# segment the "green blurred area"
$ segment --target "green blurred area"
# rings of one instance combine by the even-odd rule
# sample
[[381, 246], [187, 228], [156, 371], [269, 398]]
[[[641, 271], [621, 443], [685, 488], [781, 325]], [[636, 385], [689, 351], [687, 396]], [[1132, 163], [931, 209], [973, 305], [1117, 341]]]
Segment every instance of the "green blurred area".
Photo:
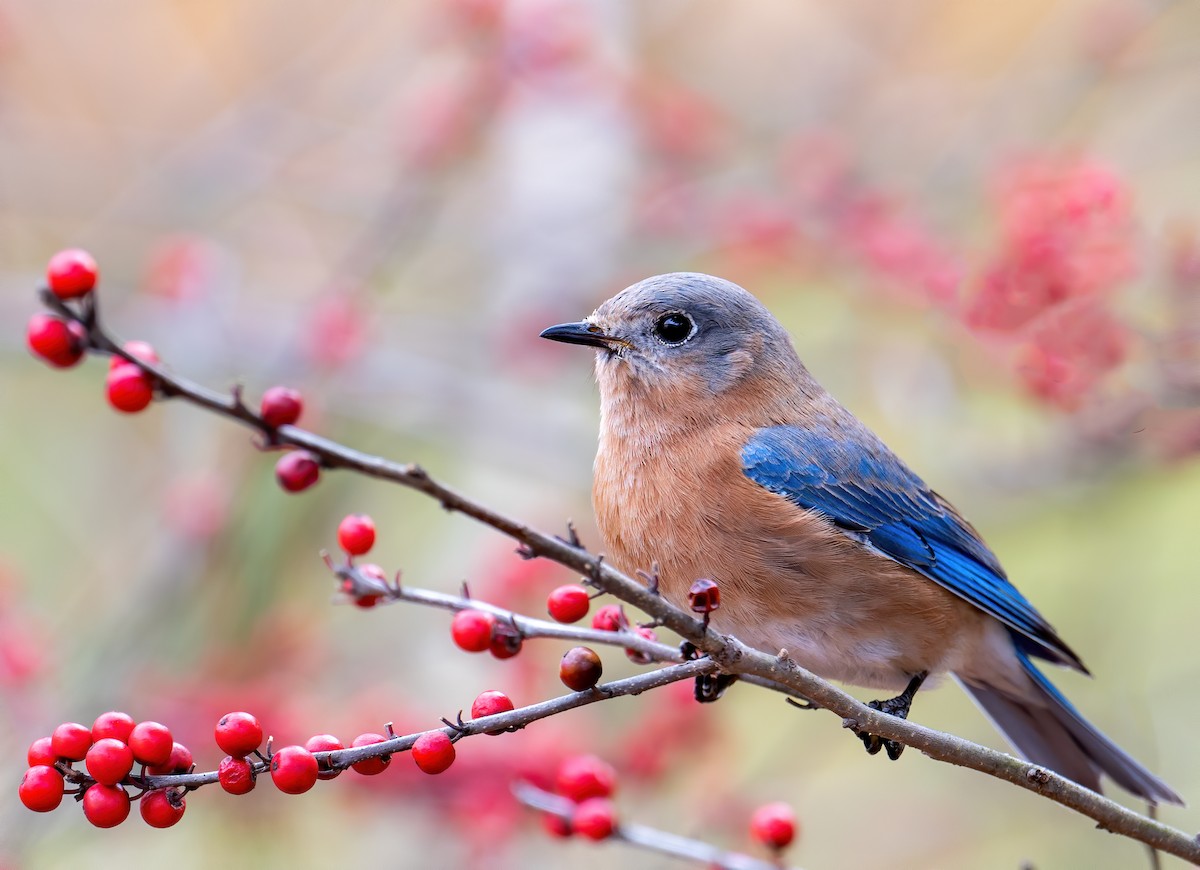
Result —
[[[1200, 464], [1155, 446], [1194, 408], [1185, 403], [1108, 417], [1103, 402], [1072, 415], [1024, 396], [1003, 353], [932, 307], [878, 289], [862, 269], [805, 245], [798, 257], [773, 257], [723, 236], [712, 211], [682, 212], [686, 232], [657, 237], [634, 216], [663, 207], [641, 182], [665, 169], [710, 193], [767, 192], [779, 184], [775, 156], [794, 135], [834, 129], [849, 142], [858, 174], [917, 207], [931, 226], [979, 258], [995, 222], [988, 205], [988, 173], [1013, 154], [1042, 150], [1091, 153], [1118, 169], [1135, 196], [1143, 267], [1121, 297], [1139, 327], [1163, 320], [1161, 244], [1174, 226], [1196, 220], [1200, 131], [1192, 120], [1200, 89], [1200, 14], [1193, 4], [1125, 0], [989, 3], [602, 2], [303, 3], [0, 2], [0, 408], [0, 665], [0, 753], [0, 867], [106, 867], [667, 867], [668, 861], [617, 847], [552, 840], [527, 816], [503, 851], [472, 853], [447, 795], [472, 784], [388, 787], [349, 776], [293, 799], [264, 784], [244, 799], [201, 790], [176, 829], [152, 832], [136, 818], [115, 831], [92, 830], [73, 806], [35, 817], [15, 800], [26, 745], [58, 724], [118, 708], [183, 729], [203, 770], [220, 760], [201, 711], [259, 710], [281, 743], [332, 730], [346, 739], [388, 720], [429, 728], [486, 689], [505, 688], [519, 704], [557, 693], [557, 643], [525, 651], [542, 669], [464, 655], [451, 646], [444, 613], [330, 606], [334, 586], [319, 558], [345, 512], [371, 513], [381, 532], [373, 560], [421, 587], [490, 589], [521, 566], [508, 541], [407, 491], [339, 473], [299, 497], [282, 493], [247, 431], [174, 401], [127, 419], [105, 405], [102, 360], [60, 373], [31, 360], [21, 341], [45, 259], [61, 246], [84, 245], [100, 260], [102, 313], [116, 333], [152, 341], [169, 368], [215, 388], [243, 382], [251, 399], [276, 382], [302, 389], [310, 428], [371, 453], [414, 463], [486, 503], [556, 533], [573, 517], [587, 544], [598, 546], [588, 497], [597, 413], [586, 361], [536, 340], [540, 327], [580, 316], [628, 283], [655, 272], [702, 268], [744, 283], [783, 319], [811, 371], [978, 526], [1013, 578], [1097, 675], [1053, 675], [1091, 720], [1193, 802], [1200, 800], [1200, 761], [1189, 727], [1200, 715], [1200, 664], [1194, 640]], [[792, 712], [777, 696], [739, 686], [697, 718], [719, 729], [658, 781], [623, 787], [618, 806], [627, 818], [745, 849], [744, 821], [758, 801], [790, 800], [804, 829], [792, 860], [804, 867], [1138, 867], [1143, 849], [1022, 790], [909, 753], [896, 765], [868, 756], [829, 714]], [[668, 85], [688, 91], [716, 120], [705, 157], [676, 164], [643, 143], [628, 91]], [[574, 739], [605, 752], [636, 738], [636, 699], [575, 711], [516, 736], [460, 743], [460, 756]], [[998, 748], [1003, 741], [951, 681], [916, 701], [916, 720]], [[485, 113], [460, 95], [464, 69], [503, 90]], [[1163, 807], [1160, 818], [1187, 831], [1200, 828], [1196, 809]], [[536, 615], [540, 595], [571, 575], [552, 568], [523, 601]], [[1144, 346], [1116, 380], [1144, 386]], [[633, 672], [620, 655], [605, 654], [611, 673]], [[444, 778], [479, 775], [462, 764]]]

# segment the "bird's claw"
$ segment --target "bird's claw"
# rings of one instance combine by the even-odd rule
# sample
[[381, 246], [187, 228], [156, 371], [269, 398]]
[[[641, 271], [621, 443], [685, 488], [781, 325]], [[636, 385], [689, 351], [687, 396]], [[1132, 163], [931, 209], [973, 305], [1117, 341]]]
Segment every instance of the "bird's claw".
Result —
[[738, 680], [737, 675], [731, 674], [717, 673], [719, 674], [703, 674], [695, 678], [694, 697], [698, 703], [711, 703], [720, 699], [729, 686]]
[[[927, 673], [920, 673], [913, 677], [903, 692], [894, 698], [883, 700], [873, 700], [867, 704], [868, 708], [902, 719], [907, 719], [916, 693], [926, 678]], [[904, 750], [905, 745], [897, 741], [880, 737], [861, 730], [855, 730], [855, 734], [862, 740], [868, 754], [875, 755], [882, 749], [886, 750], [889, 760], [898, 760]]]

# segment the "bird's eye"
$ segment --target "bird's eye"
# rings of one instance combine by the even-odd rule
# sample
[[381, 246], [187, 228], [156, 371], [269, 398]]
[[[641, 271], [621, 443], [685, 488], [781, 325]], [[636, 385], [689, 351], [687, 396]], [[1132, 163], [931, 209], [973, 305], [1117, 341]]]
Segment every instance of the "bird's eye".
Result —
[[674, 312], [662, 316], [654, 323], [654, 335], [667, 345], [678, 345], [690, 338], [695, 329], [693, 322], [686, 314]]

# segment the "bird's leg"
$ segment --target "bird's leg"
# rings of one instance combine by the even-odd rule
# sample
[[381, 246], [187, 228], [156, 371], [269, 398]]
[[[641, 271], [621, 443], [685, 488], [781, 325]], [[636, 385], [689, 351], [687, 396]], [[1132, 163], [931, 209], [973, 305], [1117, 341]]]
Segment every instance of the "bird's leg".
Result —
[[738, 680], [737, 674], [718, 673], [701, 675], [695, 678], [694, 698], [699, 703], [713, 703], [721, 697], [729, 686]]
[[[870, 701], [867, 707], [906, 720], [915, 695], [927, 677], [927, 671], [913, 676], [902, 693], [891, 699]], [[897, 760], [905, 748], [903, 744], [861, 731], [856, 731], [857, 736], [862, 740], [868, 753], [873, 755], [886, 748], [888, 757], [892, 760]]]

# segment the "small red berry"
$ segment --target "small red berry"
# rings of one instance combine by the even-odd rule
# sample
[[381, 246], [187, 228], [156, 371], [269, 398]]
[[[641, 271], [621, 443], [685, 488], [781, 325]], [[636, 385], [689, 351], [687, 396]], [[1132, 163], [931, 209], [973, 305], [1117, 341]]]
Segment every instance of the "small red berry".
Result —
[[130, 799], [122, 786], [97, 783], [88, 787], [83, 796], [82, 802], [84, 815], [94, 826], [101, 828], [109, 828], [117, 826], [126, 819], [130, 812]]
[[78, 723], [63, 723], [54, 729], [51, 739], [52, 749], [56, 757], [72, 761], [79, 761], [84, 759], [92, 743], [92, 735], [90, 729]]
[[172, 747], [171, 754], [164, 764], [147, 767], [147, 773], [154, 776], [179, 774], [189, 772], [194, 763], [191, 751], [181, 743], [175, 742]]
[[315, 456], [307, 451], [301, 450], [296, 450], [287, 453], [278, 460], [275, 471], [278, 482], [284, 490], [293, 493], [300, 492], [314, 485], [318, 480], [320, 472], [319, 462]]
[[[305, 744], [305, 749], [313, 753], [340, 750], [346, 747], [336, 736], [329, 734], [319, 734], [309, 738]], [[323, 780], [332, 779], [340, 775], [341, 771], [327, 768], [325, 763], [319, 760], [318, 764], [319, 768], [318, 779]]]
[[573, 623], [583, 618], [588, 612], [590, 605], [590, 598], [586, 589], [580, 585], [570, 584], [558, 587], [551, 592], [547, 600], [547, 609], [551, 617], [560, 623]]
[[218, 766], [218, 781], [224, 791], [236, 795], [242, 795], [254, 789], [256, 782], [253, 765], [244, 758], [236, 758], [232, 756], [225, 756]]
[[474, 701], [471, 708], [471, 718], [475, 719], [510, 711], [514, 709], [514, 705], [510, 698], [503, 692], [493, 690], [481, 693]]
[[594, 755], [581, 755], [567, 758], [561, 764], [556, 777], [557, 793], [572, 800], [579, 802], [595, 797], [610, 797], [615, 789], [617, 776], [614, 767]]
[[785, 803], [777, 802], [761, 806], [753, 813], [750, 824], [750, 832], [752, 837], [770, 848], [777, 850], [785, 848], [794, 840], [796, 832], [796, 822], [795, 815], [791, 807]]
[[352, 514], [345, 517], [338, 526], [337, 534], [339, 543], [343, 550], [353, 556], [360, 556], [366, 554], [374, 544], [376, 536], [375, 524], [370, 516], [363, 514]]
[[[633, 662], [637, 664], [649, 664], [653, 660], [650, 654], [628, 649], [626, 649], [626, 656]], [[634, 631], [640, 637], [651, 642], [657, 642], [657, 635], [653, 629], [646, 627], [639, 627]]]
[[58, 252], [51, 257], [47, 267], [47, 280], [50, 290], [60, 298], [65, 299], [83, 296], [92, 291], [98, 278], [98, 267], [93, 257], [86, 251], [79, 249], [67, 249]]
[[603, 669], [601, 660], [597, 653], [586, 647], [575, 647], [566, 652], [560, 661], [560, 679], [568, 688], [578, 692], [593, 688], [599, 681], [602, 675]]
[[22, 803], [29, 809], [36, 812], [48, 812], [58, 807], [63, 797], [65, 784], [63, 776], [50, 765], [34, 765], [26, 771], [19, 787], [19, 796]]
[[571, 826], [575, 833], [593, 840], [603, 840], [612, 835], [616, 827], [614, 804], [606, 798], [596, 797], [581, 801], [575, 808], [571, 821]]
[[443, 731], [429, 731], [418, 737], [411, 750], [412, 757], [417, 766], [424, 772], [428, 774], [440, 774], [450, 767], [454, 761], [456, 753], [453, 744]]
[[47, 736], [36, 739], [30, 746], [27, 752], [27, 762], [30, 767], [42, 765], [53, 766], [57, 759], [57, 756], [53, 749], [51, 737]]
[[[352, 769], [359, 774], [370, 776], [381, 774], [391, 763], [391, 755], [386, 755], [362, 760], [351, 765]], [[356, 737], [352, 742], [351, 747], [360, 747], [382, 742], [387, 739], [383, 735], [376, 733], [364, 733]]]
[[108, 401], [113, 408], [124, 413], [136, 413], [142, 411], [152, 402], [154, 393], [151, 378], [137, 366], [125, 365], [110, 370], [106, 378], [106, 393]]
[[605, 631], [620, 631], [628, 626], [628, 621], [621, 605], [610, 604], [602, 607], [593, 615], [592, 624], [593, 629]]
[[451, 626], [452, 637], [456, 645], [467, 652], [482, 652], [489, 649], [496, 624], [495, 617], [486, 612], [475, 610], [462, 610], [454, 615]]
[[214, 729], [214, 736], [217, 744], [224, 752], [234, 757], [244, 757], [255, 751], [262, 744], [263, 730], [256, 717], [249, 713], [239, 711], [229, 713], [221, 718]]
[[688, 595], [691, 611], [707, 614], [720, 608], [720, 591], [717, 583], [710, 579], [702, 578], [692, 582]]
[[274, 386], [265, 391], [262, 397], [260, 408], [260, 413], [267, 426], [274, 428], [284, 425], [292, 425], [298, 421], [303, 411], [303, 403], [301, 394], [296, 390], [282, 386]]
[[166, 789], [157, 789], [144, 794], [140, 801], [140, 812], [145, 822], [154, 828], [168, 828], [177, 823], [182, 817], [186, 808], [186, 802], [183, 795]]
[[106, 737], [97, 740], [87, 752], [85, 762], [88, 773], [98, 782], [108, 785], [114, 785], [126, 777], [132, 769], [134, 761], [133, 751], [126, 744], [114, 738]]
[[311, 789], [318, 779], [318, 764], [313, 754], [301, 746], [292, 746], [281, 747], [272, 757], [270, 768], [273, 781], [278, 789], [288, 794], [301, 794]]
[[[122, 347], [125, 352], [138, 359], [153, 364], [158, 364], [160, 360], [153, 346], [144, 341], [138, 340], [125, 341]], [[136, 368], [140, 368], [123, 357], [115, 354], [110, 358], [109, 370], [112, 371], [125, 366]]]
[[523, 638], [519, 631], [507, 623], [497, 623], [494, 629], [489, 650], [494, 658], [504, 660], [516, 656], [521, 650], [523, 646]]
[[67, 368], [76, 364], [84, 357], [86, 345], [86, 333], [83, 327], [74, 321], [69, 322], [49, 314], [39, 313], [32, 316], [28, 322], [26, 335], [27, 345], [32, 353], [44, 361], [56, 367]]
[[573, 833], [570, 820], [561, 816], [551, 813], [542, 813], [542, 820], [543, 828], [553, 836], [561, 838], [569, 838]]
[[130, 733], [128, 744], [137, 762], [150, 766], [164, 764], [169, 760], [174, 744], [172, 734], [166, 726], [154, 721], [145, 721], [137, 724]]

